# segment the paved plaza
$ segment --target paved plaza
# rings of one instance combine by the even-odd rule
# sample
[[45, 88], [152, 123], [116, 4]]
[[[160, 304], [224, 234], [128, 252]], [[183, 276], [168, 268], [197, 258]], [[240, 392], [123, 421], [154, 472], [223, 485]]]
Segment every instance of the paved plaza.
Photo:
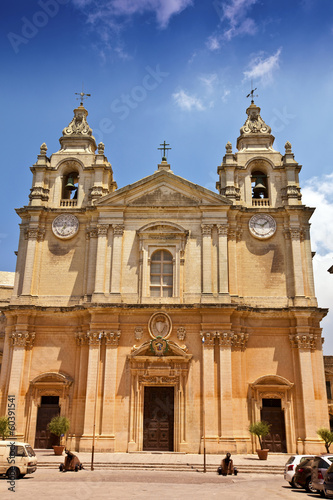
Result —
[[[190, 464], [195, 465], [203, 463], [203, 456], [171, 453], [133, 453], [95, 454], [95, 470], [91, 471], [89, 466], [91, 455], [87, 453], [78, 454], [86, 468], [78, 473], [72, 472], [61, 473], [57, 469], [58, 464], [63, 462], [64, 457], [56, 457], [51, 450], [36, 450], [40, 466], [35, 473], [16, 482], [15, 492], [8, 491], [7, 479], [0, 479], [0, 500], [15, 499], [77, 500], [103, 499], [122, 500], [132, 499], [183, 500], [215, 499], [238, 500], [242, 499], [257, 500], [292, 499], [299, 500], [320, 497], [308, 494], [303, 490], [292, 489], [283, 478], [281, 468], [287, 460], [289, 455], [270, 454], [267, 461], [261, 462], [256, 455], [238, 455], [232, 456], [236, 466], [240, 467], [248, 465], [275, 468], [280, 473], [274, 474], [241, 473], [236, 477], [222, 477], [213, 472], [218, 465], [222, 457], [214, 455], [206, 455], [210, 473], [197, 472], [196, 467], [188, 471], [145, 470], [145, 464], [177, 464], [181, 465]], [[105, 468], [102, 464], [125, 464], [137, 465], [142, 468], [129, 470]]]

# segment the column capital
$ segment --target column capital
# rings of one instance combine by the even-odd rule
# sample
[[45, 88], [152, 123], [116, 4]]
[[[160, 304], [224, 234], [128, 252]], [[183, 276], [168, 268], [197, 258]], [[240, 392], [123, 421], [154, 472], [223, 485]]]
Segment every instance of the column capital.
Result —
[[109, 224], [98, 224], [97, 227], [97, 232], [98, 236], [106, 235], [108, 234]]
[[13, 347], [33, 347], [34, 342], [35, 338], [35, 334], [34, 332], [20, 331], [15, 331], [10, 334], [10, 339]]
[[295, 334], [290, 334], [289, 337], [290, 343], [292, 348], [304, 349], [315, 350], [317, 338], [319, 338], [318, 335], [312, 334], [299, 335]]
[[205, 236], [210, 236], [212, 232], [213, 226], [212, 224], [202, 224], [201, 227], [202, 231], [202, 235]]
[[214, 347], [215, 343], [215, 332], [200, 332], [201, 340], [202, 338], [202, 343], [204, 347]]
[[107, 346], [118, 346], [119, 344], [119, 340], [121, 335], [121, 331], [119, 330], [115, 331], [104, 332], [103, 335], [105, 337], [105, 341]]
[[102, 332], [94, 331], [90, 331], [86, 333], [87, 341], [88, 339], [89, 346], [97, 346], [101, 344], [101, 339], [103, 334]]
[[125, 227], [123, 224], [115, 224], [111, 227], [113, 227], [114, 235], [121, 236], [123, 235]]
[[227, 236], [228, 234], [229, 229], [229, 225], [227, 224], [219, 224], [218, 226], [217, 224], [218, 235], [221, 236]]
[[25, 239], [32, 239], [37, 240], [38, 236], [39, 230], [38, 228], [27, 228], [25, 232]]
[[234, 333], [231, 331], [227, 331], [229, 332], [216, 332], [216, 336], [220, 347], [229, 347], [231, 348], [233, 343]]

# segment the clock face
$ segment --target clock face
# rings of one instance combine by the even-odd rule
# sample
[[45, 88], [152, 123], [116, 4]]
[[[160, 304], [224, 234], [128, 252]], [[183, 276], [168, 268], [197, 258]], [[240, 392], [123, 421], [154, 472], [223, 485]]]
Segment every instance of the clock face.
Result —
[[59, 238], [64, 239], [68, 239], [74, 236], [78, 232], [79, 226], [79, 222], [76, 216], [69, 214], [63, 214], [56, 217], [53, 221], [52, 226], [52, 230], [55, 235]]
[[249, 229], [252, 235], [257, 238], [262, 239], [270, 238], [275, 233], [276, 229], [276, 223], [273, 217], [269, 215], [265, 214], [259, 214], [252, 216], [249, 222]]

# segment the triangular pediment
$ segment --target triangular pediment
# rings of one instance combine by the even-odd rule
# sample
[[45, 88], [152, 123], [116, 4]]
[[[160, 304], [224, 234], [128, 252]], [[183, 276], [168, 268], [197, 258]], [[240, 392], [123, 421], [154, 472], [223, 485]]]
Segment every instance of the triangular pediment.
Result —
[[117, 190], [110, 194], [101, 198], [95, 202], [96, 206], [118, 206], [159, 207], [171, 207], [175, 206], [192, 207], [204, 205], [231, 205], [232, 203], [229, 199], [223, 196], [166, 171], [159, 171], [134, 183]]

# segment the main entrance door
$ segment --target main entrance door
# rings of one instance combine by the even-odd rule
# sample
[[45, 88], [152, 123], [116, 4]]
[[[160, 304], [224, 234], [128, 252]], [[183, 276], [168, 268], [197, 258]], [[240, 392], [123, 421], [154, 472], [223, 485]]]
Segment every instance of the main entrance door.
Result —
[[143, 435], [143, 450], [149, 451], [173, 451], [174, 445], [173, 441], [174, 421], [174, 387], [152, 387], [146, 386], [144, 389], [144, 412]]
[[271, 426], [270, 432], [263, 440], [264, 449], [266, 448], [273, 452], [287, 452], [284, 412], [281, 406], [281, 399], [263, 399], [262, 401], [261, 420], [268, 422]]
[[54, 416], [60, 415], [59, 396], [41, 396], [41, 405], [38, 409], [37, 418], [36, 432], [35, 443], [35, 448], [52, 448], [53, 445], [59, 444], [59, 440], [60, 438], [50, 433], [47, 427], [48, 424]]

